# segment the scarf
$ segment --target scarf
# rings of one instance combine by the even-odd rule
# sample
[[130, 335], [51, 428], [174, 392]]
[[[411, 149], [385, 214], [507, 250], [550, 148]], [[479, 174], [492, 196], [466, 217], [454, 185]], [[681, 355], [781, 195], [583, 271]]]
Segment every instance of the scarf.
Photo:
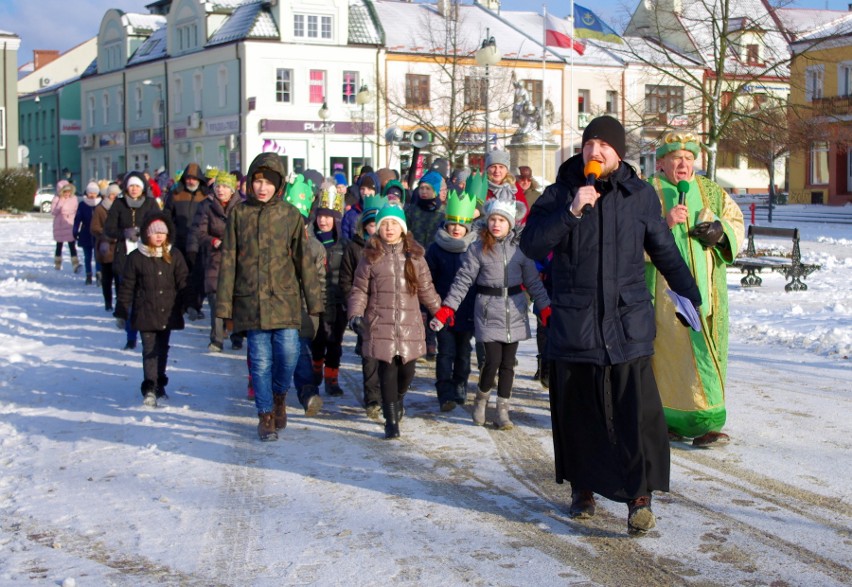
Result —
[[85, 197], [83, 199], [83, 203], [93, 208], [100, 204], [102, 200], [100, 197], [94, 199]]
[[[140, 242], [137, 246], [137, 250], [141, 253], [147, 257], [151, 258], [162, 257], [163, 255], [163, 247], [152, 247]], [[167, 249], [171, 250], [171, 245], [169, 245]]]
[[336, 241], [335, 234], [334, 230], [326, 232], [320, 231], [319, 229], [315, 229], [315, 234], [318, 240], [326, 247], [333, 245]]
[[108, 198], [103, 198], [101, 202], [101, 205], [108, 211], [109, 211], [114, 203], [115, 200]]
[[434, 242], [443, 250], [450, 253], [464, 253], [469, 247], [478, 237], [476, 232], [469, 230], [465, 236], [461, 238], [454, 238], [441, 227], [436, 233]]
[[143, 205], [145, 200], [145, 195], [135, 199], [129, 196], [125, 196], [124, 199], [126, 203], [129, 208], [138, 209]]
[[493, 194], [495, 199], [514, 200], [517, 193], [517, 189], [513, 184], [509, 183], [495, 184], [490, 181], [489, 180], [488, 185]]

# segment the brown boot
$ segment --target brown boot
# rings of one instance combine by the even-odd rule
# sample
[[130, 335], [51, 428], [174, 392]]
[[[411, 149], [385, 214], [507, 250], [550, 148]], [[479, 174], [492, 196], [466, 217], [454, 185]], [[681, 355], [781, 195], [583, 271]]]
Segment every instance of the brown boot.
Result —
[[56, 270], [60, 270], [61, 269], [62, 261], [62, 257], [60, 256], [55, 256], [54, 259], [54, 265]]
[[273, 394], [274, 408], [273, 412], [276, 430], [283, 430], [287, 424], [286, 401], [286, 394]]
[[656, 523], [655, 516], [651, 509], [651, 495], [644, 495], [628, 502], [628, 532], [632, 535], [643, 535], [649, 530], [655, 527]]
[[333, 396], [342, 396], [343, 392], [338, 383], [339, 368], [325, 367], [324, 372], [325, 390], [328, 395]]
[[593, 492], [589, 490], [574, 490], [572, 487], [572, 501], [569, 510], [570, 517], [582, 520], [589, 519], [594, 516], [596, 508], [595, 500]]
[[272, 412], [258, 414], [259, 422], [257, 428], [259, 439], [265, 442], [278, 440], [278, 435], [275, 428], [274, 416]]
[[77, 256], [71, 256], [72, 267], [74, 273], [79, 273], [82, 268], [82, 266]]

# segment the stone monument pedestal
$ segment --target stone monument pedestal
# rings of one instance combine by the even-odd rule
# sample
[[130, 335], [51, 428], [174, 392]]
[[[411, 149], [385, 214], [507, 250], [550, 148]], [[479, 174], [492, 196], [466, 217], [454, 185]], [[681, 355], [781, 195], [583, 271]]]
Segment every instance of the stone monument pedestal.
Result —
[[544, 142], [544, 157], [542, 157], [542, 144], [526, 143], [508, 144], [505, 149], [510, 153], [511, 173], [516, 175], [518, 167], [527, 166], [531, 168], [534, 177], [542, 178], [547, 186], [555, 181], [557, 169], [556, 154], [559, 148], [558, 144]]

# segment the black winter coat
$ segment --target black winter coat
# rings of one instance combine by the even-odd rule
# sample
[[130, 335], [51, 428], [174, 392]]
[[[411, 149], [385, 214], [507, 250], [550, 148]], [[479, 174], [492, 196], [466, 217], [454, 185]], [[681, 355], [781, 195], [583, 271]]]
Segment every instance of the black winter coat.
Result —
[[352, 238], [348, 240], [341, 263], [339, 282], [340, 287], [345, 299], [348, 299], [353, 283], [355, 271], [363, 253], [366, 242], [362, 235], [355, 233]]
[[[116, 199], [110, 209], [104, 227], [103, 233], [107, 238], [116, 239], [116, 245], [113, 263], [113, 269], [116, 274], [122, 275], [125, 260], [128, 253], [128, 244], [125, 238], [125, 229], [135, 227], [140, 229], [147, 216], [160, 213], [160, 209], [155, 199], [142, 195], [142, 202], [140, 207], [134, 208], [128, 205], [129, 196], [125, 193], [122, 197]], [[135, 171], [130, 173], [125, 177], [125, 181], [131, 176], [136, 175], [144, 180], [144, 176]], [[148, 193], [146, 188], [144, 194]]]
[[[430, 270], [435, 288], [442, 300], [446, 297], [450, 290], [455, 277], [462, 265], [462, 260], [467, 247], [457, 252], [448, 251], [441, 244], [445, 242], [450, 242], [451, 237], [440, 234], [444, 229], [440, 229], [434, 242], [429, 246], [425, 257]], [[471, 287], [455, 312], [453, 326], [447, 326], [450, 330], [462, 332], [474, 332], [474, 308], [476, 297], [476, 287]], [[476, 239], [476, 233], [469, 233], [466, 244], [470, 246]]]
[[[183, 312], [189, 306], [188, 268], [183, 256], [176, 247], [170, 247], [171, 262], [166, 262], [162, 257], [148, 256], [141, 250], [134, 250], [127, 257], [118, 293], [115, 316], [121, 318], [128, 319], [128, 308], [131, 308], [129, 318], [134, 329], [144, 332], [184, 329]], [[149, 217], [143, 227], [143, 231], [155, 219], [166, 219], [160, 214]]]
[[[204, 293], [207, 294], [216, 292], [222, 257], [221, 247], [226, 230], [227, 216], [231, 209], [240, 203], [240, 199], [234, 194], [223, 209], [221, 201], [215, 195], [211, 195], [199, 205], [192, 223], [192, 227], [187, 244], [187, 253], [201, 253], [197, 258], [203, 260], [204, 272]], [[214, 240], [219, 240], [219, 247], [214, 247]]]
[[[334, 230], [336, 237], [335, 243], [324, 245], [325, 251], [326, 283], [325, 309], [322, 320], [327, 323], [335, 323], [338, 308], [345, 306], [346, 298], [340, 286], [340, 277], [343, 258], [349, 241], [343, 237], [337, 221], [335, 221]], [[316, 224], [314, 223], [311, 237], [319, 242], [316, 233]]]
[[521, 250], [530, 258], [541, 259], [553, 251], [552, 315], [549, 322], [547, 355], [552, 359], [601, 365], [625, 363], [635, 358], [652, 355], [656, 330], [651, 296], [645, 281], [645, 251], [674, 291], [700, 305], [701, 296], [689, 269], [680, 255], [671, 233], [662, 216], [659, 199], [651, 186], [638, 178], [630, 166], [623, 164], [605, 181], [598, 181], [595, 186], [601, 196], [593, 210], [578, 219], [568, 210], [578, 189], [585, 184], [582, 155], [576, 155], [561, 165], [556, 182], [548, 187], [532, 208], [520, 241]]

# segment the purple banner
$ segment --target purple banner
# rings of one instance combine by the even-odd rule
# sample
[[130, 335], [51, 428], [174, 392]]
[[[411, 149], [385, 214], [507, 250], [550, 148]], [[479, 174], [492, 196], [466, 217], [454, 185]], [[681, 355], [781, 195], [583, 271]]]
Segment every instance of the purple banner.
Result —
[[260, 132], [295, 133], [311, 133], [322, 134], [324, 125], [328, 134], [348, 134], [359, 135], [363, 134], [368, 135], [373, 134], [374, 130], [374, 125], [370, 122], [361, 123], [348, 121], [344, 122], [336, 121], [328, 121], [324, 123], [320, 121], [288, 120], [260, 119]]

